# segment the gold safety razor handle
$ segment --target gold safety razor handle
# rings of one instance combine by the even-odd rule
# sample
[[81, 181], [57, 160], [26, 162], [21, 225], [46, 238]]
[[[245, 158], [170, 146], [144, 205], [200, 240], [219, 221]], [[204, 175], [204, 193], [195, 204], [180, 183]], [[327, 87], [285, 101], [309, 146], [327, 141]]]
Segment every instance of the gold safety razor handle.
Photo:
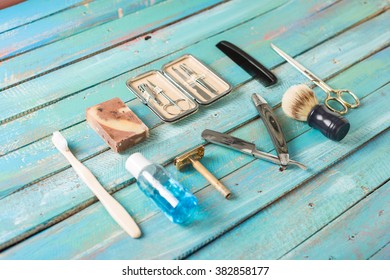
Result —
[[204, 147], [200, 146], [175, 158], [174, 160], [174, 164], [179, 171], [184, 167], [190, 164], [213, 186], [228, 200], [231, 196], [231, 192], [211, 173], [198, 161], [204, 156]]

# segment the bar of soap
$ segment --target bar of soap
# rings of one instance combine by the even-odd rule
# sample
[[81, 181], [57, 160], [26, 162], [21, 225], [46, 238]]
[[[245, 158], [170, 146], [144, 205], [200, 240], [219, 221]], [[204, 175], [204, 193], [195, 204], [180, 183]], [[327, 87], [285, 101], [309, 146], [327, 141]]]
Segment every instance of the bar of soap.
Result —
[[98, 133], [113, 150], [117, 152], [121, 152], [131, 147], [144, 140], [148, 136], [149, 130], [147, 126], [131, 111], [121, 99], [117, 98], [113, 98], [105, 102], [98, 104], [87, 109], [86, 114], [87, 121], [92, 128]]

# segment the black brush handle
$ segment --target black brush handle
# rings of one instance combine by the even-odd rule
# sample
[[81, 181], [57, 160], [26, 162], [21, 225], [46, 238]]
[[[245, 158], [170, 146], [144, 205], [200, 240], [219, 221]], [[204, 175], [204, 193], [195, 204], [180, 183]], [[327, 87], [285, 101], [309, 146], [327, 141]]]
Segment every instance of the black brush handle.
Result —
[[347, 134], [350, 128], [350, 124], [348, 120], [340, 115], [336, 113], [331, 111], [323, 105], [315, 105], [309, 114], [307, 121], [310, 126], [320, 131], [324, 135], [328, 138], [335, 141], [339, 141], [343, 139]]
[[258, 79], [266, 86], [270, 86], [276, 83], [277, 79], [275, 75], [262, 64], [247, 53], [238, 47], [231, 43], [227, 41], [220, 41], [216, 46], [222, 51], [231, 59], [248, 73], [253, 77]]

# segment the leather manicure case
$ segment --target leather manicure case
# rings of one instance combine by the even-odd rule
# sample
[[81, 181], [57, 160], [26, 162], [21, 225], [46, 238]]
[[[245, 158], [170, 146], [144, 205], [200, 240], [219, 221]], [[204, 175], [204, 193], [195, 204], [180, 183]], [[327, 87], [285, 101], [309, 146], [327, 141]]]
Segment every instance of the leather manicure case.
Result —
[[204, 64], [191, 55], [185, 55], [166, 64], [162, 67], [162, 71], [154, 70], [144, 73], [128, 80], [126, 83], [129, 89], [136, 95], [139, 100], [150, 108], [159, 118], [165, 122], [173, 122], [181, 119], [197, 111], [200, 105], [206, 105], [210, 104], [229, 93], [232, 89], [231, 85], [224, 80]]

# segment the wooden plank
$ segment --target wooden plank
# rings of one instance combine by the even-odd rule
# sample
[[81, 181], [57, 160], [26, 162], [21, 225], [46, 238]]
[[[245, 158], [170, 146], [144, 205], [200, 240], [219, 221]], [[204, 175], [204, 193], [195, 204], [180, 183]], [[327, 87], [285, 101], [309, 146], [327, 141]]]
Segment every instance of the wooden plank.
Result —
[[70, 63], [73, 63], [86, 57], [108, 49], [115, 45], [131, 40], [145, 33], [155, 31], [155, 30], [213, 5], [222, 1], [219, 0], [204, 0], [196, 1], [180, 0], [180, 6], [176, 0], [171, 0], [145, 10], [141, 11], [137, 14], [132, 14], [124, 17], [119, 20], [113, 21], [90, 29], [83, 32], [54, 43], [35, 50], [34, 52], [24, 54], [2, 63], [4, 67], [0, 68], [0, 89], [4, 89], [13, 85], [58, 68]]
[[3, 9], [7, 8], [14, 5], [18, 4], [26, 0], [2, 0], [4, 1], [0, 2], [0, 10]]
[[[46, 115], [46, 117], [41, 115], [39, 118], [33, 118], [38, 121], [44, 117], [48, 120], [52, 120], [56, 128], [50, 127], [46, 130], [47, 123], [43, 123], [37, 124], [40, 129], [33, 129], [38, 127], [32, 124], [30, 133], [24, 133], [28, 137], [36, 138], [35, 134], [40, 134], [43, 130], [47, 131], [45, 135], [56, 129], [61, 129], [62, 127], [57, 125], [57, 120], [60, 125], [63, 119], [71, 118], [71, 124], [85, 119], [84, 112], [85, 108], [102, 101], [102, 98], [108, 98], [106, 91], [108, 91], [112, 94], [112, 97], [122, 93], [119, 97], [132, 96], [126, 88], [124, 81], [129, 75], [121, 77], [122, 84], [115, 80], [115, 86], [118, 82], [118, 87], [116, 91], [112, 91], [111, 86], [114, 86], [110, 83], [107, 83], [101, 90], [99, 87], [97, 93], [94, 89], [84, 94], [71, 97], [70, 100], [65, 100], [72, 103], [61, 103], [59, 107], [54, 107], [55, 110], [50, 111], [50, 116]], [[30, 164], [30, 159], [34, 162], [45, 163], [39, 159], [45, 155], [49, 156], [45, 158], [51, 158], [53, 155], [59, 159], [58, 163], [64, 167], [65, 167], [63, 159], [52, 149], [52, 144], [46, 139], [42, 146], [42, 142], [37, 143], [37, 145], [30, 146], [27, 153], [19, 150], [11, 155], [1, 158], [1, 161], [4, 162], [5, 168], [16, 168], [16, 173], [10, 170], [4, 170], [2, 176], [5, 180], [1, 183], [10, 188], [15, 183], [23, 187], [23, 180], [18, 176], [18, 172], [22, 166], [27, 173], [27, 168], [34, 168], [34, 179], [38, 179], [40, 172], [35, 169], [35, 168], [40, 166]], [[87, 134], [89, 139], [87, 147], [92, 147], [97, 148], [101, 151], [105, 147], [100, 139], [96, 135], [92, 134], [87, 131], [77, 135], [76, 137], [70, 136], [70, 138], [78, 142], [81, 139], [85, 139]], [[136, 102], [137, 106], [141, 108], [140, 111], [132, 106], [136, 113], [145, 121], [144, 115], [153, 116], [150, 118], [154, 121], [150, 124], [147, 117], [145, 122], [150, 126], [155, 126], [157, 118], [145, 107]], [[10, 127], [8, 125], [2, 126], [5, 138], [12, 141], [12, 145], [19, 142], [19, 137], [15, 137], [15, 135], [11, 138], [7, 138], [11, 131]], [[27, 119], [19, 119], [15, 123], [22, 129], [30, 126], [26, 124]], [[199, 46], [193, 47], [184, 51], [196, 54], [206, 50], [199, 49]], [[51, 163], [41, 170], [47, 174], [57, 165]], [[148, 67], [160, 68], [164, 61], [159, 61], [158, 64], [149, 65]], [[11, 164], [9, 160], [14, 158], [16, 154], [16, 164]], [[96, 146], [91, 144], [92, 139], [97, 139]], [[41, 152], [36, 154], [37, 158], [29, 156], [36, 153], [37, 149]], [[8, 177], [14, 183], [7, 182]], [[85, 149], [83, 148], [79, 151], [86, 151], [90, 148]], [[208, 48], [212, 52], [217, 50]], [[165, 61], [166, 61], [173, 58], [166, 58]], [[74, 117], [78, 118], [78, 120], [74, 121]], [[228, 63], [232, 66], [232, 61]], [[57, 166], [57, 170], [62, 168]], [[224, 66], [219, 67], [223, 70]], [[81, 155], [83, 159], [86, 156]], [[89, 152], [87, 156], [91, 155]], [[49, 151], [50, 155], [47, 154]], [[142, 70], [147, 70], [147, 68]]]
[[[382, 183], [388, 179], [390, 164], [385, 155], [389, 152], [390, 131], [386, 131], [351, 156], [332, 167], [328, 170], [269, 206], [232, 230], [193, 254], [188, 259], [278, 259], [286, 253], [302, 243], [331, 222], [353, 205], [378, 188]], [[331, 250], [325, 248], [324, 253], [328, 254]], [[368, 252], [374, 250], [375, 246], [366, 250]], [[340, 252], [340, 247], [336, 245], [335, 250]], [[368, 167], [363, 169], [362, 165]]]
[[0, 33], [4, 32], [29, 23], [48, 16], [62, 11], [66, 9], [77, 5], [78, 4], [86, 3], [91, 1], [72, 0], [58, 1], [54, 1], [36, 0], [34, 1], [27, 1], [0, 11], [0, 18], [2, 19], [0, 22]]
[[[168, 1], [157, 6], [139, 13], [97, 27], [45, 47], [7, 62], [7, 71], [0, 72], [0, 81], [5, 81], [0, 84], [0, 89], [4, 87], [37, 75], [76, 61], [80, 60], [86, 56], [104, 51], [111, 48], [116, 45], [133, 40], [137, 41], [139, 36], [153, 32], [165, 25], [170, 24], [182, 18], [198, 12], [222, 1], [218, 0], [205, 0], [197, 1], [181, 0], [181, 6], [175, 1]], [[276, 7], [287, 0], [279, 0], [274, 3], [257, 3], [250, 4], [256, 9], [251, 11], [248, 17], [257, 15], [263, 11], [266, 6]], [[141, 52], [142, 48], [135, 48], [130, 52], [126, 52], [125, 62], [127, 61], [130, 53], [136, 57], [141, 55], [144, 59], [148, 58], [147, 52]], [[160, 43], [166, 48], [166, 41]], [[125, 52], [124, 48], [120, 48], [121, 52]], [[104, 58], [100, 54], [99, 59]], [[31, 69], [35, 70], [31, 74]], [[149, 41], [147, 45], [151, 45]]]
[[[178, 23], [167, 29], [157, 31], [150, 40], [140, 40], [124, 44], [119, 48], [112, 49], [38, 78], [27, 82], [3, 92], [2, 96], [3, 100], [0, 104], [1, 119], [3, 122], [41, 108], [73, 93], [97, 84], [126, 71], [144, 64], [145, 60], [150, 61], [173, 52], [171, 46], [175, 46], [175, 50], [180, 49], [234, 26], [251, 16], [249, 10], [253, 11], [253, 7], [246, 4], [244, 9], [239, 1], [227, 3]], [[327, 18], [326, 23], [329, 31], [334, 28], [341, 30], [356, 23], [372, 13], [377, 12], [380, 5], [384, 6], [383, 1], [370, 1], [364, 8], [354, 3], [340, 3], [326, 10], [322, 17]], [[275, 0], [271, 3], [252, 1], [249, 3], [257, 3], [261, 7], [254, 10], [258, 13], [274, 8], [278, 4]], [[346, 14], [340, 22], [331, 20], [335, 11]], [[291, 8], [299, 8], [291, 3], [289, 17], [293, 14]], [[127, 60], [129, 53], [137, 53], [133, 56], [131, 61]], [[282, 21], [271, 23], [280, 27]], [[315, 33], [327, 34], [318, 29]], [[271, 26], [269, 20], [263, 24]], [[302, 36], [302, 40], [307, 41], [306, 36]], [[193, 26], [199, 27], [195, 30]]]
[[[115, 258], [168, 258], [181, 257], [214, 238], [238, 223], [302, 182], [317, 173], [322, 171], [341, 157], [345, 156], [389, 124], [389, 116], [383, 115], [374, 122], [370, 120], [380, 112], [382, 103], [387, 101], [387, 97], [377, 98], [389, 89], [386, 87], [364, 99], [365, 106], [358, 110], [350, 113], [351, 123], [355, 130], [350, 133], [348, 140], [344, 141], [343, 145], [327, 140], [317, 132], [312, 130], [294, 139], [290, 144], [292, 157], [303, 162], [309, 162], [313, 157], [319, 160], [312, 163], [309, 172], [295, 170], [288, 173], [274, 172], [278, 169], [273, 165], [250, 159], [244, 167], [224, 178], [225, 185], [231, 186], [236, 198], [230, 202], [222, 200], [220, 195], [211, 188], [205, 188], [199, 175], [190, 172], [186, 174], [184, 182], [187, 186], [196, 185], [198, 190], [197, 195], [203, 208], [201, 217], [207, 214], [207, 219], [184, 228], [170, 224], [161, 214], [157, 214], [148, 200], [137, 190], [133, 187], [118, 192], [115, 196], [135, 217], [139, 222], [141, 217], [141, 225], [146, 237], [153, 233], [153, 240], [148, 239], [148, 244], [144, 243], [132, 244], [128, 236], [124, 236], [114, 223], [104, 217], [104, 209], [96, 205], [92, 206], [78, 214], [14, 247], [4, 253], [5, 258], [17, 258], [21, 256], [35, 258], [47, 258], [50, 251], [56, 251], [54, 243], [49, 240], [58, 238], [67, 243], [77, 239], [77, 244], [61, 251], [62, 255], [57, 255], [58, 258], [100, 257], [94, 254], [100, 254], [101, 250], [109, 255], [101, 256], [105, 258], [115, 251]], [[220, 151], [213, 155], [213, 159], [222, 159], [225, 167], [227, 161], [231, 166], [232, 153], [227, 153], [222, 148], [211, 146], [209, 150]], [[264, 186], [270, 186], [260, 195], [252, 186], [257, 182], [263, 182]], [[154, 240], [161, 240], [163, 237], [170, 252], [165, 252], [161, 244], [152, 244]], [[253, 126], [248, 125], [243, 127], [247, 139], [253, 132]], [[126, 252], [118, 251], [118, 245], [127, 250], [131, 245], [131, 257]], [[163, 228], [167, 236], [161, 237], [162, 232], [154, 227]], [[238, 164], [246, 158], [241, 155], [236, 159]], [[43, 206], [50, 199], [46, 197], [42, 202]], [[174, 168], [171, 164], [168, 169], [174, 173]], [[41, 246], [39, 242], [45, 242], [46, 249]], [[186, 242], [175, 242], [184, 237]], [[75, 230], [73, 227], [86, 229], [82, 231]], [[72, 176], [69, 172], [68, 180], [72, 180]], [[96, 223], [100, 224], [96, 230]]]
[[[2, 222], [5, 230], [3, 236], [5, 240], [12, 239], [19, 235], [29, 234], [47, 224], [67, 216], [74, 207], [86, 207], [93, 199], [88, 189], [80, 188], [80, 181], [71, 169], [63, 173], [37, 184], [17, 194], [13, 197], [2, 200], [2, 209], [7, 209], [8, 222]], [[186, 130], [183, 135], [189, 135], [194, 128], [199, 133], [213, 122], [213, 128], [225, 131], [235, 127], [228, 118], [236, 115], [232, 114], [243, 107], [251, 107], [248, 94], [257, 90], [258, 82], [252, 82], [240, 88], [239, 92], [226, 98], [219, 107], [209, 107], [207, 116], [203, 111], [200, 121], [195, 123], [201, 127], [196, 127], [194, 122], [186, 133]], [[327, 71], [334, 72], [336, 68], [342, 69], [344, 65], [340, 62], [337, 66], [332, 64], [328, 65], [323, 61], [330, 61], [334, 59], [350, 63], [343, 53], [339, 53], [338, 47], [351, 40], [350, 35], [360, 37], [357, 29], [336, 38], [298, 58], [302, 63], [309, 62], [319, 70], [316, 66], [323, 65], [325, 69], [317, 73], [325, 78]], [[371, 84], [361, 79], [350, 81], [348, 85], [353, 90], [361, 94], [370, 92], [382, 84], [387, 82], [385, 59], [388, 49], [370, 59], [368, 65], [364, 64], [360, 67], [352, 67], [342, 78], [334, 80], [336, 84], [342, 84], [346, 85], [346, 81], [352, 77], [361, 75], [362, 69], [372, 69]], [[126, 155], [121, 158], [111, 152], [92, 160], [90, 164], [93, 171], [107, 188], [113, 190], [129, 183], [130, 175], [118, 167], [123, 166]], [[162, 156], [168, 161], [175, 152], [171, 146], [155, 147], [153, 141], [139, 149], [155, 160]], [[285, 88], [282, 82], [278, 87], [271, 90], [264, 90], [264, 94], [271, 104], [278, 102]], [[372, 45], [365, 51], [363, 44], [359, 44], [362, 48], [353, 47], [351, 51], [347, 49], [345, 51], [355, 59], [360, 59], [358, 54], [364, 52], [371, 50]], [[286, 119], [283, 127], [291, 127], [292, 131], [301, 129], [306, 126]], [[288, 75], [285, 67], [289, 65], [285, 65], [275, 71], [281, 80], [285, 79], [283, 75]], [[15, 212], [14, 202], [23, 200], [26, 207]], [[41, 205], [42, 213], [31, 211], [27, 205]], [[256, 115], [255, 110], [248, 112], [248, 116], [239, 116], [249, 121]], [[165, 137], [164, 129], [154, 138], [160, 140]], [[86, 143], [86, 147], [91, 144], [91, 138], [86, 137], [82, 139]], [[287, 135], [293, 137], [303, 132], [301, 130]], [[271, 144], [267, 138], [266, 144], [259, 146], [270, 148]], [[216, 128], [218, 119], [226, 121]], [[249, 99], [236, 99], [243, 94]], [[221, 113], [221, 108], [230, 108], [225, 113]], [[251, 137], [256, 139], [258, 134], [252, 132]], [[166, 138], [164, 142], [168, 145], [171, 138]], [[294, 78], [290, 81], [299, 82], [303, 81]], [[155, 154], [153, 148], [162, 149]], [[323, 50], [335, 50], [335, 53], [327, 52]], [[81, 150], [75, 149], [76, 153], [83, 149], [79, 146], [75, 145]], [[219, 171], [211, 168], [219, 177]], [[100, 168], [103, 161], [108, 163]], [[243, 119], [237, 119], [238, 123], [242, 123]], [[182, 150], [188, 149], [184, 143]], [[261, 135], [266, 134], [264, 127]], [[15, 221], [19, 221], [16, 228]], [[105, 176], [108, 171], [109, 178]], [[198, 139], [192, 139], [197, 143]], [[171, 131], [176, 128], [170, 127]]]
[[[43, 172], [48, 172], [58, 170], [68, 165], [63, 159], [52, 147], [50, 140], [46, 138], [44, 142], [28, 147], [26, 151], [21, 150], [6, 156], [1, 159], [3, 163], [3, 169], [2, 179], [4, 177], [3, 186], [8, 188], [13, 185], [19, 186], [23, 186], [24, 179], [28, 179], [24, 181], [29, 183], [28, 178], [33, 181], [34, 177], [19, 178], [18, 170], [21, 165], [24, 169], [31, 168], [30, 172], [32, 177], [41, 174], [48, 174], [46, 173], [38, 173], [38, 171]], [[71, 134], [67, 134], [71, 139], [70, 143], [77, 143], [75, 152], [82, 157], [85, 155], [85, 150], [89, 147], [104, 149], [104, 144], [99, 137], [83, 125], [81, 132], [75, 135]], [[362, 49], [354, 48], [350, 54], [352, 54], [349, 59], [343, 59], [345, 64], [332, 65], [332, 68], [327, 68], [328, 73], [322, 73], [324, 77], [333, 71], [333, 69], [342, 68], [354, 63], [356, 59], [360, 59], [364, 52], [363, 50], [367, 51], [371, 50], [371, 46], [368, 42], [366, 46], [360, 45]], [[378, 57], [375, 61], [372, 67], [376, 68], [378, 72], [380, 71], [386, 71], [386, 65], [380, 62], [383, 58]], [[295, 82], [301, 82], [306, 80], [297, 72], [295, 72], [296, 78]], [[334, 53], [326, 53], [325, 60], [329, 61], [334, 58]], [[312, 54], [318, 53], [323, 51], [317, 49], [310, 52], [307, 57], [310, 61]], [[387, 82], [387, 76], [385, 72], [380, 76], [382, 80], [379, 84]], [[280, 94], [284, 91], [285, 85], [281, 84], [277, 90]], [[287, 64], [286, 68], [277, 71], [284, 73], [289, 66]], [[44, 163], [45, 160], [48, 160], [47, 164], [37, 165], [33, 163]], [[334, 44], [330, 43], [325, 47], [330, 47], [335, 48]], [[356, 37], [359, 31], [349, 33]], [[36, 153], [36, 156], [32, 156], [31, 154], [40, 150], [41, 148], [42, 152]], [[23, 121], [22, 124], [30, 126], [28, 122]], [[346, 42], [351, 38], [346, 34]], [[321, 65], [321, 61], [313, 66]], [[43, 152], [50, 151], [48, 155]], [[272, 96], [277, 100], [278, 96]], [[345, 51], [349, 54], [349, 49]], [[65, 115], [61, 111], [61, 116]], [[6, 188], [1, 189], [6, 192]], [[289, 74], [288, 79], [292, 78]], [[256, 83], [252, 84], [255, 88]], [[78, 144], [82, 141], [83, 145]], [[363, 89], [358, 87], [357, 90]], [[364, 88], [365, 85], [360, 85]], [[273, 93], [269, 92], [270, 96]], [[77, 140], [79, 137], [81, 140]]]
[[[45, 139], [0, 159], [4, 164], [2, 179], [4, 178], [2, 191], [6, 195], [10, 190], [21, 187], [32, 180], [40, 177], [39, 174], [46, 175], [61, 169], [67, 166], [60, 155], [53, 149], [49, 138]], [[94, 89], [82, 96], [70, 100], [49, 112], [50, 115], [43, 115], [39, 114], [35, 120], [52, 120], [54, 126], [49, 126], [48, 130], [45, 130], [45, 124], [41, 123], [37, 126], [32, 123], [28, 125], [28, 119], [21, 119], [15, 123], [21, 128], [28, 126], [31, 132], [24, 135], [31, 135], [38, 134], [43, 130], [47, 133], [56, 129], [61, 129], [61, 126], [56, 126], [57, 120], [61, 125], [61, 120], [67, 116], [72, 117], [72, 114], [80, 120], [84, 119], [84, 108], [101, 101], [102, 98], [107, 98], [107, 95], [103, 95], [105, 90], [108, 90], [112, 83], [107, 83], [102, 91]], [[72, 142], [77, 144], [76, 154], [81, 158], [83, 158], [91, 156], [91, 148], [98, 152], [102, 151], [105, 146], [99, 137], [89, 130], [83, 124], [83, 129], [77, 128], [71, 128], [70, 132], [77, 131], [77, 134], [72, 133], [67, 135]], [[219, 61], [217, 56], [213, 56], [215, 50], [211, 50], [210, 48], [200, 49], [198, 46], [183, 51], [197, 54], [201, 52], [209, 56], [218, 59], [211, 66], [229, 77], [229, 81], [232, 80], [233, 84], [242, 82], [247, 75], [241, 71], [236, 74], [231, 72], [231, 68], [233, 63], [224, 59]], [[154, 126], [157, 124], [155, 116], [145, 107], [139, 105], [139, 102], [130, 103], [132, 109], [150, 126]], [[371, 39], [377, 42], [380, 48], [382, 41], [387, 42], [387, 37], [383, 32], [370, 34], [378, 34]], [[29, 177], [19, 178], [18, 173], [21, 166], [26, 170], [32, 168], [33, 172], [27, 172], [27, 174], [33, 174], [35, 177]], [[123, 93], [120, 97], [125, 96], [128, 92], [124, 84], [119, 84], [119, 88], [112, 94]], [[364, 32], [365, 28], [369, 29], [374, 27], [382, 19], [378, 19], [371, 21], [374, 26], [369, 26], [363, 25], [362, 29], [357, 29], [356, 32]], [[12, 139], [8, 139], [6, 131], [10, 134], [11, 129], [6, 124], [3, 128], [5, 138], [13, 141], [20, 138], [13, 135]], [[332, 73], [333, 70], [342, 69], [342, 64], [333, 64], [331, 68], [327, 68], [328, 73]], [[359, 48], [354, 48], [344, 50], [349, 54], [353, 52], [359, 57]], [[351, 56], [345, 59], [345, 63], [354, 63], [355, 56]], [[306, 81], [299, 73], [295, 72], [297, 78], [297, 82]], [[330, 62], [333, 58], [331, 55], [340, 55], [340, 53], [335, 51], [335, 53], [328, 53]], [[281, 84], [279, 89], [281, 94], [285, 89], [285, 84]], [[160, 61], [159, 64], [150, 65], [149, 67], [155, 68], [166, 61]], [[213, 38], [217, 42], [225, 35], [221, 34], [221, 37]], [[269, 56], [270, 61], [276, 57], [274, 53], [273, 56]], [[367, 44], [360, 45], [368, 47], [371, 51], [371, 46]], [[73, 108], [69, 113], [65, 113], [69, 110], [64, 108]], [[354, 33], [347, 33], [351, 36], [355, 37]], [[96, 98], [90, 103], [89, 98]], [[318, 67], [322, 67], [321, 64], [314, 64]], [[239, 76], [241, 81], [235, 81]], [[240, 34], [237, 29], [236, 36]], [[122, 82], [126, 77], [121, 77]], [[31, 158], [31, 154], [37, 154]], [[37, 161], [40, 165], [34, 165]], [[342, 55], [339, 59], [344, 59]], [[272, 99], [276, 96], [272, 94]], [[331, 48], [335, 47], [330, 44]], [[302, 40], [302, 44], [306, 43]], [[39, 130], [34, 128], [39, 127]]]
[[[168, 223], [161, 213], [140, 224], [145, 236], [145, 242], [136, 243], [124, 234], [112, 235], [104, 241], [100, 239], [95, 240], [94, 247], [82, 247], [85, 243], [78, 239], [79, 235], [69, 237], [68, 242], [75, 237], [83, 251], [71, 257], [91, 259], [129, 259], [148, 259], [183, 258], [197, 248], [206, 244], [221, 234], [232, 228], [281, 196], [303, 182], [307, 176], [301, 176], [300, 171], [295, 171], [288, 174], [277, 173], [275, 167], [269, 168], [263, 168], [263, 163], [256, 161], [247, 165], [224, 178], [224, 183], [232, 188], [235, 195], [234, 202], [222, 201], [220, 196], [211, 186], [197, 192], [202, 210], [198, 221], [185, 229]], [[296, 138], [300, 140], [290, 142], [296, 149], [304, 152], [294, 156], [304, 162], [309, 162], [310, 159], [315, 158], [319, 161], [310, 165], [311, 169], [316, 173], [324, 172], [320, 168], [335, 160], [334, 156], [345, 156], [348, 149], [339, 145], [335, 150], [326, 148], [316, 138], [312, 147], [310, 142], [315, 138], [311, 132]], [[65, 231], [72, 235], [72, 229], [68, 226]], [[351, 142], [346, 144], [353, 149], [357, 148]], [[57, 231], [48, 231], [58, 238]], [[351, 137], [359, 137], [363, 135], [353, 133]], [[83, 218], [81, 225], [87, 220]], [[257, 192], [262, 189], [261, 195]], [[389, 119], [387, 119], [387, 128], [389, 123]], [[373, 135], [372, 130], [368, 135]], [[377, 101], [379, 96], [374, 97]], [[88, 218], [87, 224], [91, 223]], [[50, 254], [49, 250], [44, 253]], [[92, 219], [96, 221], [95, 215]], [[88, 245], [93, 241], [89, 240]], [[361, 131], [366, 129], [361, 127]]]
[[390, 260], [390, 243], [388, 243], [385, 247], [378, 251], [378, 252], [369, 258], [372, 260]]
[[[5, 154], [13, 150], [31, 143], [50, 134], [53, 130], [66, 128], [75, 123], [85, 120], [84, 112], [87, 107], [103, 101], [108, 98], [117, 96], [126, 101], [133, 99], [134, 95], [129, 93], [125, 85], [125, 81], [130, 77], [148, 69], [156, 69], [160, 68], [162, 64], [172, 59], [172, 56], [169, 57], [137, 70], [129, 72], [107, 82], [87, 90], [73, 97], [67, 98], [43, 109], [9, 123], [6, 126], [0, 127], [0, 154]], [[201, 46], [197, 45], [186, 49], [180, 53], [195, 51], [198, 55], [203, 53], [196, 50], [202, 47], [207, 49], [207, 56], [215, 57], [220, 58], [222, 56], [218, 50], [211, 48], [209, 42], [204, 42]], [[239, 36], [240, 30], [244, 35], [247, 31], [248, 25], [244, 25], [243, 29], [239, 28], [234, 32], [227, 32], [222, 36]], [[240, 78], [238, 83], [244, 81], [243, 77], [248, 77], [235, 67]], [[244, 44], [250, 47], [251, 41], [247, 38], [242, 40]], [[225, 69], [220, 67], [224, 74], [230, 75], [231, 71], [223, 71]], [[234, 67], [233, 63], [227, 64], [228, 67]], [[261, 21], [257, 26], [264, 26]], [[314, 7], [307, 6], [308, 11]], [[216, 63], [214, 59], [209, 62]], [[256, 32], [261, 31], [256, 28]], [[284, 23], [291, 23], [291, 21]]]
[[[272, 196], [278, 196], [286, 192], [291, 186], [302, 182], [305, 172], [295, 170], [289, 173], [279, 173], [274, 166], [270, 167], [259, 161], [254, 161], [223, 179], [227, 186], [237, 185], [232, 189], [235, 194], [235, 199], [231, 201], [222, 200], [218, 193], [210, 187], [201, 189], [197, 194], [202, 206], [198, 221], [186, 227], [171, 224], [161, 213], [150, 217], [140, 224], [144, 234], [144, 239], [138, 240], [132, 239], [122, 232], [108, 216], [104, 214], [104, 210], [99, 204], [95, 205], [49, 229], [34, 236], [21, 244], [15, 246], [3, 253], [2, 258], [66, 258], [113, 258], [117, 259], [173, 258], [183, 257], [199, 246], [203, 245], [256, 212], [269, 203], [268, 199]], [[307, 162], [311, 157], [319, 160], [312, 163], [310, 168], [316, 173], [322, 171], [335, 161], [337, 157], [345, 155], [367, 139], [368, 135], [374, 135], [373, 131], [367, 131], [372, 124], [361, 123], [359, 119], [359, 124], [366, 125], [354, 131], [352, 136], [353, 140], [343, 145], [324, 143], [324, 138], [318, 139], [314, 130], [299, 137], [301, 141], [294, 140], [290, 143], [302, 153], [292, 155]], [[131, 212], [136, 213], [149, 204], [147, 199], [138, 195], [139, 191], [124, 195], [124, 190], [114, 195]], [[379, 98], [389, 87], [368, 98], [364, 103], [376, 111], [382, 106]], [[354, 114], [354, 121], [357, 117], [364, 118], [363, 122], [368, 120], [357, 113], [367, 115], [367, 107], [363, 107], [359, 112]], [[373, 118], [372, 113], [367, 116]], [[258, 194], [259, 188], [263, 192]], [[62, 240], [60, 245], [57, 240]], [[164, 240], [163, 244], [159, 240]]]
[[[302, 244], [284, 256], [283, 259], [367, 259], [375, 252], [387, 244], [390, 240], [390, 206], [390, 182], [389, 182], [360, 202], [312, 237], [307, 240]], [[381, 152], [389, 154], [389, 144]], [[389, 168], [384, 169], [387, 174], [388, 181]], [[371, 148], [371, 153], [375, 149]]]
[[[148, 1], [136, 0], [119, 0], [114, 2], [109, 0], [102, 0], [93, 2], [73, 8], [40, 20], [0, 34], [0, 61], [5, 60], [11, 57], [54, 42], [81, 32], [90, 28], [112, 20], [120, 18], [124, 16], [151, 6], [163, 0], [157, 0], [154, 4]], [[1, 88], [9, 84], [1, 84], [0, 87]], [[22, 58], [17, 60], [21, 61], [26, 61]], [[8, 67], [12, 70], [12, 65]]]

